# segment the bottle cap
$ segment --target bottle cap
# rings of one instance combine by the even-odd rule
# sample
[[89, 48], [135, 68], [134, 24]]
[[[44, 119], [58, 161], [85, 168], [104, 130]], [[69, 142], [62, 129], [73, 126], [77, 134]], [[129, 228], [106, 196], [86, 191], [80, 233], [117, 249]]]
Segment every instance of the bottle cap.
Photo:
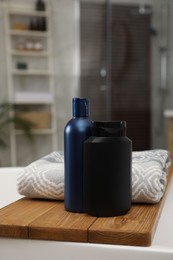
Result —
[[94, 122], [92, 122], [92, 135], [98, 137], [122, 137], [126, 135], [126, 121], [108, 121], [110, 122], [104, 121], [100, 122], [96, 121]]
[[73, 117], [88, 117], [89, 113], [89, 102], [87, 98], [78, 98], [76, 97], [72, 99], [72, 105]]

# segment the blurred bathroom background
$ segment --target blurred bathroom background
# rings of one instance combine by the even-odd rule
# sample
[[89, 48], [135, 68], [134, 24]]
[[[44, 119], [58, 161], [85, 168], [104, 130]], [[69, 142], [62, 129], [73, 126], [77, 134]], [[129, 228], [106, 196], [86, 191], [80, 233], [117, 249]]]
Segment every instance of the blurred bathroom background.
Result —
[[[48, 34], [46, 39], [49, 41], [50, 53], [46, 50], [49, 44], [41, 42], [44, 53], [35, 55], [32, 50], [30, 57], [24, 49], [20, 54], [14, 45], [17, 37], [24, 37], [29, 43], [34, 34], [18, 35], [12, 31], [10, 36], [7, 20], [11, 18], [10, 23], [11, 29], [21, 29], [21, 21], [16, 26], [18, 12], [13, 10], [31, 10], [30, 16], [34, 16], [33, 10], [37, 1], [17, 0], [0, 0], [0, 102], [7, 101], [13, 102], [11, 93], [17, 85], [22, 84], [19, 89], [24, 88], [33, 87], [35, 78], [37, 78], [37, 93], [42, 90], [44, 84], [51, 84], [50, 92], [53, 96], [53, 110], [49, 109], [52, 121], [54, 115], [54, 123], [51, 131], [43, 131], [49, 127], [45, 126], [39, 131], [33, 131], [34, 141], [28, 141], [24, 135], [8, 126], [6, 134], [7, 147], [0, 147], [0, 158], [1, 166], [23, 166], [55, 150], [63, 150], [63, 134], [64, 126], [71, 117], [71, 99], [75, 96], [86, 96], [90, 99], [91, 120], [127, 120], [127, 135], [133, 142], [133, 150], [142, 150], [159, 148], [168, 149], [168, 121], [172, 118], [165, 116], [173, 111], [173, 75], [172, 71], [173, 63], [173, 29], [171, 25], [173, 21], [173, 0], [50, 0], [44, 1], [45, 9], [40, 12], [49, 11], [48, 15], [42, 16], [46, 18]], [[26, 65], [31, 67], [38, 63], [32, 70], [36, 70], [39, 65], [45, 72], [44, 60], [47, 54], [51, 67], [51, 83], [45, 79], [45, 75], [33, 74], [24, 74], [22, 69], [26, 69]], [[21, 72], [12, 74], [11, 66], [13, 62]], [[40, 17], [42, 13], [35, 12], [35, 16]], [[37, 120], [43, 121], [47, 118], [38, 118]], [[37, 104], [34, 105], [38, 113]], [[10, 15], [9, 8], [13, 11]], [[39, 49], [40, 43], [36, 42]], [[20, 43], [19, 48], [23, 48]], [[35, 64], [32, 59], [36, 59]], [[45, 39], [43, 34], [41, 38]]]

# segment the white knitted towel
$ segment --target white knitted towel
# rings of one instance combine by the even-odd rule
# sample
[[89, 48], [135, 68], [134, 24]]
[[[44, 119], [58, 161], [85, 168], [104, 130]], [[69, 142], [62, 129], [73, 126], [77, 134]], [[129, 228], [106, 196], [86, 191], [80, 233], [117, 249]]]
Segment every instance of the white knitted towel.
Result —
[[165, 191], [167, 180], [167, 171], [170, 164], [170, 158], [168, 150], [157, 149], [155, 150], [151, 150], [139, 152], [133, 152], [132, 155], [132, 201], [139, 203], [155, 203], [159, 202], [163, 195]]
[[64, 200], [64, 157], [62, 152], [52, 152], [52, 153], [30, 164], [21, 171], [18, 176], [17, 181], [18, 192], [22, 195], [31, 198], [40, 198], [47, 199]]
[[[164, 150], [148, 150], [150, 151], [136, 152], [132, 152], [132, 202], [145, 203], [155, 203], [159, 202], [163, 195], [165, 190], [167, 177], [167, 170], [170, 164], [170, 159], [168, 151]], [[52, 153], [32, 163], [23, 169], [19, 174], [17, 180], [18, 192], [22, 195], [32, 198], [40, 198], [47, 199], [64, 200], [64, 157], [62, 152], [52, 152]]]

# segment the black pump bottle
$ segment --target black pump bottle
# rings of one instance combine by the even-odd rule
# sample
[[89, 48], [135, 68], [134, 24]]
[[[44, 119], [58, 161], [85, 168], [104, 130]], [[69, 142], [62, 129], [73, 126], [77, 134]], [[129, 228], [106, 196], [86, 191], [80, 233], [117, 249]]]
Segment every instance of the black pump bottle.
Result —
[[92, 136], [84, 142], [84, 148], [84, 211], [92, 216], [108, 217], [126, 214], [131, 206], [131, 168], [132, 144], [131, 140], [126, 137], [126, 121], [116, 121], [114, 122], [92, 122]]

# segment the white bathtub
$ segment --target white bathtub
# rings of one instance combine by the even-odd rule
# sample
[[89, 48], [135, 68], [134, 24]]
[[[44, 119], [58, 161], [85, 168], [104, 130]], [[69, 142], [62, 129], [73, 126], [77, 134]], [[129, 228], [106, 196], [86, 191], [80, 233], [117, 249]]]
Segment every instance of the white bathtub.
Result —
[[[46, 259], [55, 260], [101, 260], [173, 260], [173, 188], [173, 184], [172, 184], [164, 207], [162, 213], [153, 242], [151, 247], [139, 247], [123, 246], [105, 245], [85, 243], [74, 243], [51, 241], [16, 239], [0, 238], [0, 260], [48, 260]], [[0, 207], [2, 207], [22, 197], [17, 193], [16, 184], [17, 175], [21, 168], [0, 168]]]
[[23, 196], [19, 195], [17, 191], [16, 180], [18, 174], [21, 170], [23, 168], [17, 168], [10, 167], [6, 168], [0, 167], [0, 208], [22, 197]]

